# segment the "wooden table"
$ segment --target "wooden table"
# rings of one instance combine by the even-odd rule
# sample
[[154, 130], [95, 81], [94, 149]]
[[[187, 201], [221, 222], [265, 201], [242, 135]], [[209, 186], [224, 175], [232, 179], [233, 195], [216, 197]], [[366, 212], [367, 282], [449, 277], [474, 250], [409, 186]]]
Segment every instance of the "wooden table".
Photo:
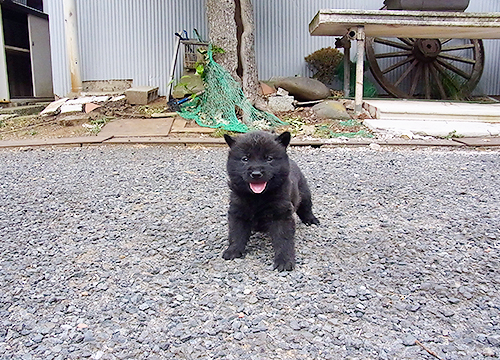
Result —
[[[355, 109], [357, 113], [361, 113], [363, 97], [363, 79], [365, 40], [366, 36], [377, 37], [442, 38], [487, 39], [500, 39], [500, 13], [436, 12], [426, 11], [362, 10], [320, 10], [308, 25], [311, 36], [343, 36], [344, 43], [357, 40], [356, 86], [355, 93]], [[344, 91], [349, 85], [349, 46], [345, 46], [344, 55]]]

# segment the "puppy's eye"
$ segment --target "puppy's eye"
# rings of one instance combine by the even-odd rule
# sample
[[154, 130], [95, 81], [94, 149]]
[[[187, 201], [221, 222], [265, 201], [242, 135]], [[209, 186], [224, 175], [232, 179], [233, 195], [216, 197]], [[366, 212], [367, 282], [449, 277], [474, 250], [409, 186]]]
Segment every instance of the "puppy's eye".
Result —
[[245, 162], [249, 162], [247, 161], [249, 160], [247, 156], [243, 156], [241, 159], [241, 161]]
[[266, 155], [266, 159], [269, 163], [270, 162], [273, 160], [273, 156], [269, 155], [267, 157]]

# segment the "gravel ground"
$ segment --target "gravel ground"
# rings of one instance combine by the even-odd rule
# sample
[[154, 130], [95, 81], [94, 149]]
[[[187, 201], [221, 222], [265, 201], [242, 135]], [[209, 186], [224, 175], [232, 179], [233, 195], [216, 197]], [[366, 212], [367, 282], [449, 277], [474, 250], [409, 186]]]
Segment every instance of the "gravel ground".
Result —
[[228, 190], [225, 169], [226, 148], [184, 148], [153, 146], [106, 146], [101, 147], [12, 150], [0, 150], [0, 359], [305, 359], [488, 359], [500, 356], [499, 184], [500, 152], [450, 149], [293, 148], [290, 152], [308, 179], [313, 195], [314, 210], [321, 223], [320, 227], [298, 225], [296, 238], [297, 270], [281, 273], [272, 270], [272, 249], [264, 235], [253, 235], [245, 258], [226, 262], [220, 257], [227, 241]]

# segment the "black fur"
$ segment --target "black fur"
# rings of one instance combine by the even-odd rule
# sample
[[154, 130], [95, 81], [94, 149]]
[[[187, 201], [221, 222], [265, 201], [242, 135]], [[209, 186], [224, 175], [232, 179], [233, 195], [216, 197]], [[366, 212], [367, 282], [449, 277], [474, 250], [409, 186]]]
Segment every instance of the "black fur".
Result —
[[295, 162], [288, 158], [286, 150], [291, 138], [290, 133], [286, 132], [278, 136], [260, 131], [256, 131], [234, 138], [228, 135], [223, 136], [230, 148], [227, 163], [227, 170], [229, 177], [229, 186], [231, 190], [230, 205], [228, 213], [229, 233], [229, 247], [223, 252], [223, 258], [227, 260], [242, 257], [252, 230], [270, 233], [275, 254], [274, 263], [274, 268], [280, 271], [293, 269], [295, 265], [295, 253], [294, 244], [295, 224], [293, 213], [297, 213], [299, 217], [305, 225], [319, 224], [318, 220], [312, 213], [311, 195], [305, 178]]

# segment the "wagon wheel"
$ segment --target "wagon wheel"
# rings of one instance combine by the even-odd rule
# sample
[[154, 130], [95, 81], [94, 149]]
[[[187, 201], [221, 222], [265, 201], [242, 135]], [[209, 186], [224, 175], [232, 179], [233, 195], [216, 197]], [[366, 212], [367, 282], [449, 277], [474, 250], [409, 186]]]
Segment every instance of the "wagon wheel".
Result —
[[392, 96], [402, 98], [448, 99], [453, 98], [458, 99], [468, 97], [479, 82], [484, 66], [484, 49], [482, 40], [470, 39], [424, 39], [402, 38], [395, 39], [379, 38], [367, 38], [366, 54], [372, 74], [381, 86]]

